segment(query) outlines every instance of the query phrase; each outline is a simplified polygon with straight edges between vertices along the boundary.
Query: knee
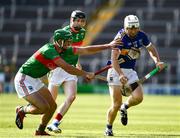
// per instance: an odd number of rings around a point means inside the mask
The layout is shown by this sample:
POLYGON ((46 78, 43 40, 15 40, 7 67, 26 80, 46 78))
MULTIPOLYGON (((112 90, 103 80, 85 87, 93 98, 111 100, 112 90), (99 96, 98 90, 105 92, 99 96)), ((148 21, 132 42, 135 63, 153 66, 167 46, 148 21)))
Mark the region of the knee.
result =
POLYGON ((44 107, 42 109, 42 114, 46 113, 46 112, 50 113, 51 112, 55 112, 56 108, 57 108, 57 104, 54 102, 55 103, 51 103, 51 105, 46 104, 48 105, 44 105, 44 107))

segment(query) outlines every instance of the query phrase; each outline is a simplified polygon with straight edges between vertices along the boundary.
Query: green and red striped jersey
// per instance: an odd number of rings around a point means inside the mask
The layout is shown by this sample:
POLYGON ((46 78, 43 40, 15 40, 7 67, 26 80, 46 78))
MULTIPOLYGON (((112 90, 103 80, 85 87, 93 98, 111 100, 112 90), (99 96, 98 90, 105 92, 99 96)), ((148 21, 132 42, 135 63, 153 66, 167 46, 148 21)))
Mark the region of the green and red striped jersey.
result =
POLYGON ((71 31, 71 32, 73 36, 73 40, 71 41, 73 41, 72 46, 81 46, 85 37, 85 34, 86 32, 84 28, 81 28, 77 33, 72 31, 69 25, 67 26, 66 26, 62 29, 66 30, 71 31))
POLYGON ((45 75, 51 70, 56 68, 58 66, 53 62, 60 58, 64 59, 66 62, 70 64, 75 66, 77 63, 78 59, 78 55, 75 55, 76 48, 74 48, 70 46, 66 50, 61 53, 58 53, 56 50, 54 45, 50 43, 46 44, 37 51, 21 66, 20 71, 22 73, 30 76, 34 78, 39 78, 45 75))

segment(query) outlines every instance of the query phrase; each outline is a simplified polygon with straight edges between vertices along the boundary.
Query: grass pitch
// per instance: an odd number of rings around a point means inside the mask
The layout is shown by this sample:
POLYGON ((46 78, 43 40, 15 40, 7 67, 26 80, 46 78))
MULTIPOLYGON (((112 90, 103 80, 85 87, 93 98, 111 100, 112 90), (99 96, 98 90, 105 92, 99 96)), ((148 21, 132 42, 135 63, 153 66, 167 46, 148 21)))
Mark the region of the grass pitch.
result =
MULTIPOLYGON (((145 95, 143 103, 137 106, 130 108, 128 111, 129 122, 127 126, 122 126, 119 120, 119 112, 116 118, 114 125, 114 137, 129 138, 180 138, 180 96, 153 96, 145 95)), ((110 99, 109 95, 91 94, 78 94, 77 98, 64 118, 61 125, 62 133, 58 134, 50 133, 54 135, 50 137, 73 138, 100 138, 105 136, 103 135, 106 123, 106 112, 109 107, 110 103, 110 99)), ((34 137, 34 133, 39 123, 40 117, 39 115, 27 115, 24 121, 24 127, 22 131, 18 129, 15 124, 15 107, 18 105, 24 105, 27 103, 22 99, 18 99, 16 94, 0 94, 0 138, 25 138, 34 137)), ((63 94, 60 94, 57 100, 59 106, 64 98, 63 94)))

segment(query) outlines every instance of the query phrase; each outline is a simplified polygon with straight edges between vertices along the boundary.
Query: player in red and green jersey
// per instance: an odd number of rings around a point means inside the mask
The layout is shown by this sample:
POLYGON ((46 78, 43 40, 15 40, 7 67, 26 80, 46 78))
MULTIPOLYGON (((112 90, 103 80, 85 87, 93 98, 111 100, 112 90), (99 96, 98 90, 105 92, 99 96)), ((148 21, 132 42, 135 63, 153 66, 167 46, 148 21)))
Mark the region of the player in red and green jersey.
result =
MULTIPOLYGON (((72 46, 82 46, 84 38, 85 38, 86 30, 84 28, 86 24, 86 17, 85 13, 79 10, 76 10, 72 12, 71 15, 70 21, 70 25, 64 27, 63 29, 70 31, 72 34, 72 46)), ((82 68, 80 64, 80 63, 78 58, 78 62, 76 66, 77 67, 80 69, 82 69, 82 68)), ((57 29, 56 31, 58 31, 57 29)))
MULTIPOLYGON (((51 71, 49 78, 49 83, 48 87, 55 100, 56 98, 59 90, 59 86, 63 85, 64 92, 66 97, 64 101, 60 106, 60 107, 57 111, 57 113, 51 124, 46 127, 51 131, 52 131, 56 133, 60 133, 62 129, 58 128, 59 123, 60 125, 61 120, 66 113, 69 109, 74 100, 75 100, 77 92, 77 83, 78 79, 76 75, 73 75, 68 73, 61 68, 56 68, 55 70, 51 71)), ((62 29, 66 30, 71 31, 72 35, 72 46, 76 46, 80 47, 82 44, 85 37, 85 30, 83 27, 85 26, 86 22, 86 17, 85 13, 79 10, 76 10, 72 12, 70 20, 70 25, 67 26, 62 29)), ((72 65, 77 67, 78 69, 82 69, 79 59, 79 57, 80 56, 76 55, 69 54, 68 58, 63 60, 72 65)), ((55 33, 59 31, 57 30, 56 30, 55 33)))
POLYGON ((18 128, 21 129, 23 128, 23 120, 26 114, 42 114, 41 122, 38 128, 35 133, 35 135, 50 135, 44 131, 48 123, 56 109, 57 106, 50 92, 47 88, 42 82, 40 78, 47 74, 51 70, 55 69, 56 67, 60 67, 69 73, 74 75, 83 76, 89 79, 94 79, 94 73, 90 73, 76 68, 69 64, 64 61, 63 58, 66 59, 69 54, 76 55, 87 54, 91 54, 99 52, 103 50, 111 48, 119 44, 121 41, 114 41, 108 44, 101 45, 89 46, 81 48, 77 47, 71 47, 72 40, 72 36, 71 32, 64 30, 60 30, 54 34, 54 44, 50 43, 46 44, 42 47, 29 58, 21 67, 17 73, 14 80, 15 86, 17 93, 20 98, 24 98, 29 104, 25 106, 18 106, 16 109, 16 118, 15 122, 18 128))

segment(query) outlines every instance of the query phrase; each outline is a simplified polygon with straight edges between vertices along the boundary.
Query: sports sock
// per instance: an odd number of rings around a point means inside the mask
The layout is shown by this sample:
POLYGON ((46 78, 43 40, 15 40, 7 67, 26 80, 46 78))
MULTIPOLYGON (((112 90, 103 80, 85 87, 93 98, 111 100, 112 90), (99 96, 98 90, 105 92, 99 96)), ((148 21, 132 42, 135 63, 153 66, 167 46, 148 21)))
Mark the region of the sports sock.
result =
POLYGON ((57 113, 54 119, 53 120, 53 124, 59 123, 63 117, 60 113, 57 113))
POLYGON ((128 103, 123 103, 121 107, 121 109, 128 109, 129 108, 127 104, 128 103))
POLYGON ((105 126, 109 129, 112 129, 112 125, 108 124, 105 126))

